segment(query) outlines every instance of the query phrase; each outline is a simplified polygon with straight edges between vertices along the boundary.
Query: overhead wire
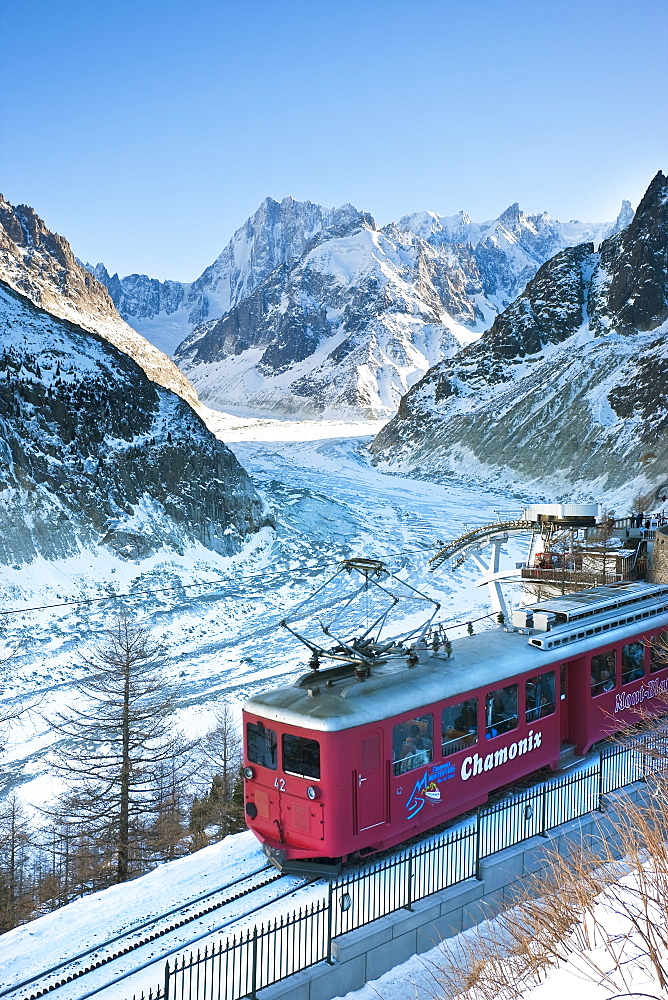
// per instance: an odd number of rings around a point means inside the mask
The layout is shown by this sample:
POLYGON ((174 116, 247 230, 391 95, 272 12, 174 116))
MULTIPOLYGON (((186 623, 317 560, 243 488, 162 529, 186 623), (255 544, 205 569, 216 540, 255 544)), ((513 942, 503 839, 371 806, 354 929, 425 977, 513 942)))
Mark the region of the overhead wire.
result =
MULTIPOLYGON (((87 606, 110 601, 139 599, 160 594, 175 593, 194 588, 218 587, 222 590, 228 590, 234 587, 235 583, 240 583, 257 578, 267 579, 275 576, 284 574, 284 570, 269 572, 265 569, 233 576, 226 580, 200 581, 187 584, 182 582, 177 586, 158 588, 142 588, 119 594, 115 593, 93 598, 81 598, 14 609, 0 609, 0 616, 9 616, 66 607, 87 606)), ((292 615, 305 603, 310 603, 313 599, 330 581, 328 579, 306 598, 296 604, 291 610, 292 615)), ((419 549, 407 550, 394 553, 395 560, 404 556, 417 555, 429 550, 430 546, 425 545, 419 549)), ((339 564, 327 564, 321 571, 339 564)), ((317 567, 304 567, 306 571, 317 567)))

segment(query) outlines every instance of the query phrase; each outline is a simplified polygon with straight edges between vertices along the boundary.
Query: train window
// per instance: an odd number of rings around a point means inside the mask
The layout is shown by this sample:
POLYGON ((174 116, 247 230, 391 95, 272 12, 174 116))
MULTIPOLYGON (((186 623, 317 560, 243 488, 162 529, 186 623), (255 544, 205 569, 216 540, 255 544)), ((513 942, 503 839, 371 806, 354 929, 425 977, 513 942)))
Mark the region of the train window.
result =
POLYGON ((371 774, 377 772, 381 765, 380 738, 380 733, 372 733, 361 741, 361 770, 363 774, 371 774))
POLYGON ((668 632, 665 631, 653 637, 650 644, 650 672, 655 673, 668 667, 668 632))
POLYGON ((616 651, 613 650, 591 657, 591 690, 592 696, 598 696, 613 689, 616 684, 616 651))
POLYGON ((469 700, 444 708, 442 714, 442 755, 445 757, 475 744, 478 740, 477 707, 478 703, 477 698, 469 700))
POLYGON ((622 646, 622 684, 627 684, 643 677, 645 672, 644 663, 645 658, 644 653, 644 644, 639 641, 622 646))
POLYGON ((534 722, 539 719, 552 715, 555 710, 555 672, 551 672, 536 676, 527 680, 525 685, 526 707, 526 722, 534 722))
POLYGON ((277 741, 276 732, 265 727, 261 722, 256 723, 247 723, 247 748, 248 758, 250 762, 273 770, 277 769, 277 741))
POLYGON ((485 702, 486 716, 486 738, 489 739, 517 728, 518 722, 518 684, 513 684, 501 689, 497 689, 487 693, 485 702))
POLYGON ((430 714, 412 718, 394 726, 393 731, 393 772, 395 776, 405 773, 430 763, 433 757, 433 716, 430 714))
POLYGON ((286 773, 290 773, 300 776, 316 779, 320 779, 320 746, 318 741, 289 734, 284 734, 282 738, 283 764, 283 769, 286 773))

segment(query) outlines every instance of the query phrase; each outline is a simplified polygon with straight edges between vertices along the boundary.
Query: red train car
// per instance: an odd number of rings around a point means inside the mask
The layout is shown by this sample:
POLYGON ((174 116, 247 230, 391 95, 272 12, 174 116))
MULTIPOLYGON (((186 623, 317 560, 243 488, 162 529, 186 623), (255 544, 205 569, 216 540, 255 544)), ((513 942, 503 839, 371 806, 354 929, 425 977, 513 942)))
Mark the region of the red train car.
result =
POLYGON ((348 663, 310 672, 293 684, 252 697, 244 707, 246 820, 272 861, 285 870, 306 859, 338 861, 391 847, 485 802, 491 792, 545 766, 556 767, 565 743, 581 754, 614 730, 637 721, 637 706, 651 712, 667 711, 661 695, 668 690, 668 587, 639 583, 621 583, 555 598, 514 612, 512 628, 490 630, 452 641, 450 657, 444 650, 398 648, 380 656, 365 679, 348 663))

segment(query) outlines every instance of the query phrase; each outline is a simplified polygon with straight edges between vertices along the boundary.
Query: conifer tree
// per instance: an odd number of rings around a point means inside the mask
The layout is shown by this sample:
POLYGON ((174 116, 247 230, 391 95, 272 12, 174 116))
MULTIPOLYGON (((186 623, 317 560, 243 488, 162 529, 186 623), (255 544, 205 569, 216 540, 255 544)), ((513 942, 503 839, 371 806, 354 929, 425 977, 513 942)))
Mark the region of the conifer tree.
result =
POLYGON ((0 812, 0 934, 31 918, 34 907, 32 861, 30 849, 31 841, 31 833, 29 823, 24 809, 16 794, 12 793, 4 803, 0 812))
POLYGON ((54 764, 68 784, 68 813, 72 825, 86 840, 86 849, 95 855, 108 883, 125 881, 148 867, 146 841, 156 806, 156 791, 168 767, 175 783, 185 779, 191 747, 175 732, 170 717, 174 708, 174 698, 161 671, 164 649, 152 641, 148 630, 134 622, 123 611, 83 663, 87 673, 77 686, 77 702, 53 721, 61 739, 54 755, 54 764))

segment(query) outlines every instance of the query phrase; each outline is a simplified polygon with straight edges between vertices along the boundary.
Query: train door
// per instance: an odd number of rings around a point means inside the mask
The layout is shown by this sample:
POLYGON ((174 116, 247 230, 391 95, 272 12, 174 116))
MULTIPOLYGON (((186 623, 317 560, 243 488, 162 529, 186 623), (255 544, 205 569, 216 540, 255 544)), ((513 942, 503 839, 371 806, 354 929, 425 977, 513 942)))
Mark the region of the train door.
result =
POLYGON ((578 666, 578 660, 561 664, 559 671, 560 722, 560 739, 562 743, 570 743, 574 742, 571 719, 576 688, 575 679, 575 671, 578 666))
POLYGON ((383 763, 383 735, 381 729, 366 734, 360 741, 358 756, 358 766, 353 775, 355 786, 356 826, 359 833, 386 823, 386 803, 385 770, 383 763))

